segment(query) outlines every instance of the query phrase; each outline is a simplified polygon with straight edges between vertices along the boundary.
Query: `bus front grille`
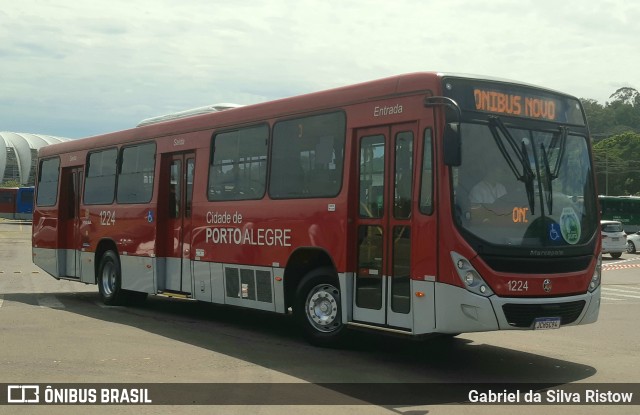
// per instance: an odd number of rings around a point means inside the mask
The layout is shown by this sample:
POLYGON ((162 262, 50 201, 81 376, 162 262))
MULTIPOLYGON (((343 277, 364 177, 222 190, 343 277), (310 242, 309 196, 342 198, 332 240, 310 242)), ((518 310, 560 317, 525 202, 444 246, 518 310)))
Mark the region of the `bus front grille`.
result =
POLYGON ((542 258, 512 257, 496 256, 482 254, 480 256, 485 263, 494 270, 500 272, 530 274, 547 274, 577 272, 583 272, 587 270, 590 264, 593 259, 593 255, 589 255, 576 257, 542 258))
POLYGON ((506 304, 502 306, 506 319, 511 326, 522 328, 530 328, 536 318, 545 317, 561 317, 561 326, 575 322, 580 315, 586 303, 584 300, 570 302, 562 303, 536 304, 506 304))

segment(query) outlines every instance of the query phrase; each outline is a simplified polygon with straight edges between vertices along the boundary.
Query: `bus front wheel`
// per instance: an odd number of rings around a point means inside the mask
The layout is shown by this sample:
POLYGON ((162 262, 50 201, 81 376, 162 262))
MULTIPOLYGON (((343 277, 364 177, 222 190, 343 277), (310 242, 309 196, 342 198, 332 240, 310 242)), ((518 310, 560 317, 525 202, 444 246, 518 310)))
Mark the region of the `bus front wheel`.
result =
POLYGON ((300 283, 297 290, 294 311, 296 318, 301 326, 308 341, 317 346, 336 346, 343 338, 345 326, 342 322, 341 303, 341 295, 337 278, 333 270, 325 268, 312 271, 305 276, 300 283))
POLYGON ((123 302, 125 293, 121 288, 121 271, 120 262, 117 254, 112 251, 106 251, 103 255, 100 261, 98 276, 98 285, 101 298, 104 304, 109 305, 118 305, 123 302))

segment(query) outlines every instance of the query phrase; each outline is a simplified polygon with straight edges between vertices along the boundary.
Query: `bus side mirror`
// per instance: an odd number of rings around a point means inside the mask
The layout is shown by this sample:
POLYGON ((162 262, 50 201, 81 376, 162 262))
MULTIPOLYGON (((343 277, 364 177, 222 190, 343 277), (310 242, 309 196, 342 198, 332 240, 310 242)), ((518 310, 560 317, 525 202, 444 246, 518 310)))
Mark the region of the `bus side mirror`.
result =
POLYGON ((461 140, 458 123, 447 123, 445 129, 443 142, 444 160, 445 165, 455 167, 461 165, 461 140))

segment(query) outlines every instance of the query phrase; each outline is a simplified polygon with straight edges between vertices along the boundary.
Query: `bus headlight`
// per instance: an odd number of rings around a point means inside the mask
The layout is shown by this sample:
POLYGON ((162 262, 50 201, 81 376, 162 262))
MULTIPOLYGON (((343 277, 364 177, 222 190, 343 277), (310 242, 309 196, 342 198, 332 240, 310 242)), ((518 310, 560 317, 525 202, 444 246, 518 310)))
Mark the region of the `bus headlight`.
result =
POLYGON ((450 254, 456 270, 466 289, 476 294, 488 297, 489 296, 493 295, 493 292, 468 260, 461 255, 455 252, 451 252, 450 254))
POLYGON ((601 281, 602 265, 602 255, 600 254, 598 258, 596 267, 589 285, 589 291, 592 292, 599 286, 600 286, 601 281))
POLYGON ((473 271, 468 271, 465 276, 465 282, 467 286, 471 286, 474 284, 475 280, 475 276, 473 271))

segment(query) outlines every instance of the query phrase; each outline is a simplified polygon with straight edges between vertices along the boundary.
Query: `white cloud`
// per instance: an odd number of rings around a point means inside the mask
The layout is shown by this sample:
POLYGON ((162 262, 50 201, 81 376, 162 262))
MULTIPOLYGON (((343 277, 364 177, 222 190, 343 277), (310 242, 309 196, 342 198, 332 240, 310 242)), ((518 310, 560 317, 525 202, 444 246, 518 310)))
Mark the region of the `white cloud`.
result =
POLYGON ((638 48, 640 9, 635 3, 620 0, 585 4, 577 1, 503 1, 477 2, 469 0, 431 1, 427 0, 371 1, 250 1, 236 2, 203 0, 167 1, 96 0, 92 2, 23 0, 0 12, 0 56, 4 65, 0 75, 0 104, 9 109, 0 115, 2 129, 63 135, 86 135, 127 128, 146 117, 217 102, 253 103, 408 72, 430 70, 477 73, 534 83, 603 102, 621 85, 640 88, 638 48))

